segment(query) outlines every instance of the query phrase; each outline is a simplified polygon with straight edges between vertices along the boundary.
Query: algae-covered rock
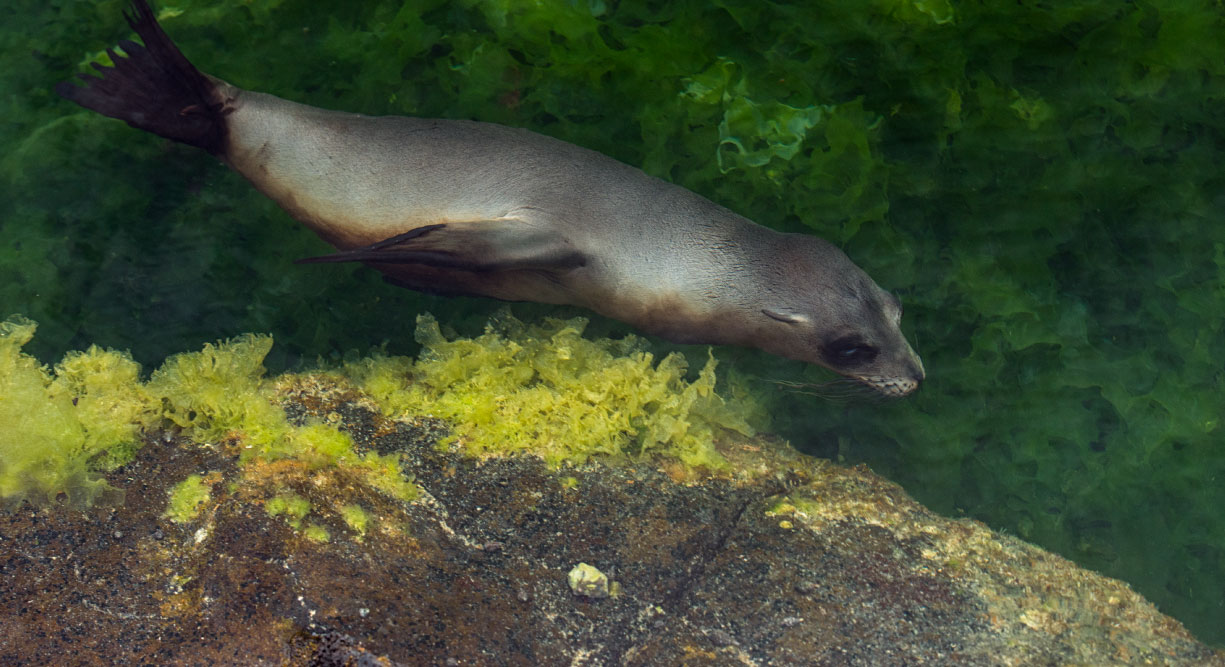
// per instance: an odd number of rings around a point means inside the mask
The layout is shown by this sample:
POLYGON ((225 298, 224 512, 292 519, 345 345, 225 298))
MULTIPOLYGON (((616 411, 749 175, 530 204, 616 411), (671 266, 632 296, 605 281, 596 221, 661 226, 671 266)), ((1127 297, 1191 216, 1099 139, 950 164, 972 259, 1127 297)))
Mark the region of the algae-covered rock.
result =
MULTIPOLYGON (((500 452, 490 440, 474 451, 464 439, 482 437, 477 422, 445 421, 405 399, 427 373, 411 360, 367 360, 359 373, 331 370, 265 379, 246 337, 223 343, 174 365, 186 384, 205 388, 206 402, 157 387, 172 375, 138 387, 161 400, 126 464, 92 473, 126 494, 125 502, 84 512, 57 504, 26 504, 0 515, 0 662, 7 664, 80 664, 495 664, 517 665, 930 664, 1222 664, 1224 660, 1125 586, 972 521, 937 517, 864 468, 848 469, 797 454, 785 442, 709 425, 700 433, 719 465, 689 466, 681 452, 664 445, 600 455, 579 448, 572 459, 548 460, 518 439, 500 452), (590 594, 597 576, 579 577, 579 596, 568 576, 580 562, 609 582, 608 596, 590 594), (236 379, 237 411, 209 384, 223 375, 236 379)), ((537 346, 531 357, 549 354, 545 340, 581 346, 556 322, 532 342, 507 329, 473 348, 461 339, 445 341, 477 355, 537 346)), ((29 387, 46 387, 48 373, 29 360, 9 355, 29 387)), ((546 374, 533 364, 514 381, 529 389, 546 374)), ((665 384, 682 394, 703 379, 673 377, 665 384)), ((446 387, 421 390, 437 397, 465 379, 457 374, 446 387)), ((618 401, 607 396, 593 405, 616 410, 618 401)))

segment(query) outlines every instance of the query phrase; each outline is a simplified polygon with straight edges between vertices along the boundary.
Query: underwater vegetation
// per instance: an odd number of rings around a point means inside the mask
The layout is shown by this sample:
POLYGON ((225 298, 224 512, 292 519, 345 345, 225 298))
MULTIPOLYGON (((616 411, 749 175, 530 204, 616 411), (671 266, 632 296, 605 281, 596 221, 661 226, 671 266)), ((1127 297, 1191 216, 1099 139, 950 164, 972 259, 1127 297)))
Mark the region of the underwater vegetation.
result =
MULTIPOLYGON (((69 353, 51 372, 20 349, 33 338, 35 324, 15 316, 0 325, 0 501, 12 505, 24 500, 45 506, 63 495, 68 504, 83 509, 101 500, 118 503, 121 496, 97 474, 132 460, 146 430, 165 428, 210 447, 219 447, 237 457, 251 486, 271 491, 263 507, 312 539, 327 542, 327 529, 304 520, 312 513, 311 500, 274 482, 285 473, 275 463, 290 460, 308 469, 335 468, 390 497, 411 502, 419 492, 395 455, 356 451, 351 435, 318 418, 294 424, 274 397, 274 389, 312 380, 311 374, 289 374, 267 379, 262 362, 273 344, 270 336, 245 335, 171 357, 143 383, 137 365, 126 354, 93 348, 86 353, 69 353)), ((445 338, 431 315, 419 317, 418 336, 425 348, 419 360, 381 355, 348 362, 343 369, 318 371, 317 376, 363 388, 381 413, 394 418, 418 416, 445 417, 457 433, 442 445, 457 443, 468 454, 525 452, 536 454, 551 466, 582 463, 596 455, 612 458, 662 455, 690 467, 722 468, 728 465, 712 443, 723 429, 753 434, 751 403, 724 400, 715 390, 715 362, 712 357, 693 382, 685 380, 686 361, 676 353, 657 362, 634 336, 618 340, 582 338, 582 318, 527 326, 505 313, 478 339, 445 338)), ((170 489, 165 516, 178 524, 195 520, 222 476, 191 474, 170 489)), ((358 537, 367 531, 372 517, 359 505, 350 502, 335 511, 358 537)))
MULTIPOLYGON (((961 511, 1128 582, 1208 641, 1225 642, 1225 437, 1225 225, 1221 224, 1225 130, 1225 20, 1219 3, 1197 0, 971 3, 946 0, 587 2, 308 2, 304 0, 184 0, 160 9, 165 26, 200 68, 240 85, 331 109, 482 119, 534 129, 610 154, 779 229, 813 231, 838 243, 883 286, 898 292, 930 378, 914 399, 894 404, 829 403, 757 387, 786 436, 818 453, 869 463, 938 511, 961 511)), ((471 338, 497 305, 477 300, 445 301, 385 287, 373 273, 345 267, 294 267, 292 258, 319 254, 325 247, 214 161, 56 100, 50 87, 101 54, 123 30, 120 1, 47 3, 15 0, 0 36, 0 146, 0 313, 24 312, 43 327, 25 349, 43 361, 91 345, 132 350, 133 359, 152 368, 174 353, 245 331, 269 331, 278 341, 266 363, 277 368, 387 341, 390 359, 416 353, 407 319, 427 308, 471 338)), ((55 433, 36 435, 69 451, 88 451, 123 434, 92 432, 60 383, 55 433)), ((722 360, 765 379, 822 381, 820 372, 737 350, 716 350, 722 360)), ((27 462, 30 472, 86 481, 91 469, 27 462)), ((18 355, 23 386, 60 381, 18 355)), ((271 426, 259 451, 271 452, 287 441, 271 426)), ((616 326, 594 318, 588 329, 600 337, 616 326)), ((251 404, 235 414, 257 420, 262 408, 251 404)), ((80 485, 82 501, 106 491, 80 485)))
POLYGON ((37 325, 19 316, 0 322, 0 502, 11 505, 25 498, 43 504, 63 492, 70 503, 84 507, 106 497, 114 501, 120 497, 93 473, 125 463, 132 456, 140 422, 148 410, 149 399, 138 382, 139 366, 126 355, 93 347, 85 352, 70 353, 54 368, 54 376, 38 361, 20 351, 32 338, 37 325))
MULTIPOLYGON (((50 370, 20 349, 32 339, 37 325, 18 315, 0 323, 0 502, 12 506, 26 499, 37 505, 49 504, 62 496, 69 505, 83 509, 98 502, 121 502, 122 491, 111 487, 97 474, 129 462, 140 446, 145 430, 168 428, 187 434, 193 441, 207 443, 226 442, 242 463, 293 460, 309 468, 335 467, 363 480, 367 485, 403 502, 416 498, 417 489, 394 456, 354 451, 352 437, 321 421, 293 424, 275 401, 262 362, 272 345, 272 337, 247 335, 216 344, 206 344, 201 352, 176 354, 142 383, 139 366, 125 353, 92 347, 84 353, 70 352, 50 370)), ((165 516, 180 524, 192 520, 211 496, 211 486, 221 481, 221 476, 192 474, 171 489, 165 516)))
POLYGON ((374 357, 346 365, 346 370, 389 416, 415 412, 438 416, 457 426, 459 439, 468 453, 524 451, 538 455, 553 467, 562 462, 582 462, 594 455, 620 456, 662 453, 692 467, 723 468, 727 464, 711 444, 719 430, 726 429, 752 436, 753 404, 746 398, 728 403, 716 391, 715 359, 711 357, 692 382, 686 380, 687 361, 675 352, 656 362, 640 338, 630 335, 617 340, 583 338, 586 318, 546 319, 543 324, 529 326, 502 312, 479 337, 447 339, 432 316, 418 316, 416 339, 424 346, 420 359, 374 357))
MULTIPOLYGON (((196 474, 192 474, 170 489, 165 516, 177 523, 187 523, 197 517, 204 503, 207 503, 211 496, 210 485, 205 482, 203 476, 196 474)), ((267 505, 271 507, 272 501, 267 505)))

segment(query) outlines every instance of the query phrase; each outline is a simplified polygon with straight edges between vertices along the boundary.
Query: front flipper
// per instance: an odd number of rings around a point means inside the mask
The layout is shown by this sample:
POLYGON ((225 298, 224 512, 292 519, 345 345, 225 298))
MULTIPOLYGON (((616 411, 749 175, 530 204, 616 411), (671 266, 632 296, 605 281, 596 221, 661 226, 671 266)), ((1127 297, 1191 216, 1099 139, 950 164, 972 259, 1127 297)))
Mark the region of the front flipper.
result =
POLYGON ((566 270, 583 266, 587 259, 560 234, 519 221, 494 220, 426 225, 366 246, 323 256, 300 259, 296 263, 360 262, 390 264, 419 264, 431 267, 479 272, 534 269, 539 270, 566 270))

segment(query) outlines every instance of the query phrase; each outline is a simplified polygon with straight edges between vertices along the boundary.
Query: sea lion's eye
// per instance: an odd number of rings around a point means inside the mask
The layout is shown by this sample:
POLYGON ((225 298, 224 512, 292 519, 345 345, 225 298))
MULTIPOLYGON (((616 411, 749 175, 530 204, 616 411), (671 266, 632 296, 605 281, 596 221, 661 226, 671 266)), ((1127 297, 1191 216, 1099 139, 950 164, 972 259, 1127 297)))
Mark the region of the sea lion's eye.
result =
POLYGON ((853 338, 837 340, 827 345, 825 350, 827 359, 838 366, 854 366, 868 363, 874 360, 878 353, 878 349, 858 339, 853 338))

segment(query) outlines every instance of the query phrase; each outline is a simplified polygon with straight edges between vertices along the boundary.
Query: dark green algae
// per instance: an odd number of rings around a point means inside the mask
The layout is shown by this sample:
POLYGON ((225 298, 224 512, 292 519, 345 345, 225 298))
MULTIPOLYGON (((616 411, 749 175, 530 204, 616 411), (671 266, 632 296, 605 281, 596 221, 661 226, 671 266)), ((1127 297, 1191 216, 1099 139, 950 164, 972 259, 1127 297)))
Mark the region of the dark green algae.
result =
MULTIPOLYGON (((907 1, 774 3, 770 2, 563 3, 525 8, 516 3, 227 2, 178 2, 164 17, 167 29, 201 69, 241 85, 326 107, 365 112, 472 118, 528 127, 611 154, 777 228, 813 231, 836 242, 907 305, 906 323, 931 375, 918 395, 901 403, 826 403, 804 396, 778 396, 768 379, 823 380, 819 372, 738 350, 717 350, 719 357, 759 379, 782 429, 799 447, 872 465, 939 511, 968 513, 1131 584, 1208 641, 1225 642, 1225 530, 1221 415, 1225 413, 1225 226, 1219 222, 1225 54, 1221 9, 1211 2, 920 3, 907 1)), ((269 362, 275 369, 387 340, 391 353, 411 352, 411 315, 426 309, 471 334, 497 306, 481 300, 443 300, 384 287, 371 272, 339 267, 293 267, 289 260, 322 252, 322 245, 214 160, 74 108, 54 97, 50 88, 126 33, 118 1, 58 4, 16 0, 0 37, 1 94, 0 317, 21 311, 43 326, 31 350, 47 362, 92 343, 125 349, 150 368, 171 354, 245 331, 272 332, 278 343, 269 362)), ((622 332, 617 324, 595 321, 593 333, 622 332)), ((516 307, 527 320, 556 309, 516 307)), ((689 351, 695 369, 705 360, 702 349, 689 351)))

